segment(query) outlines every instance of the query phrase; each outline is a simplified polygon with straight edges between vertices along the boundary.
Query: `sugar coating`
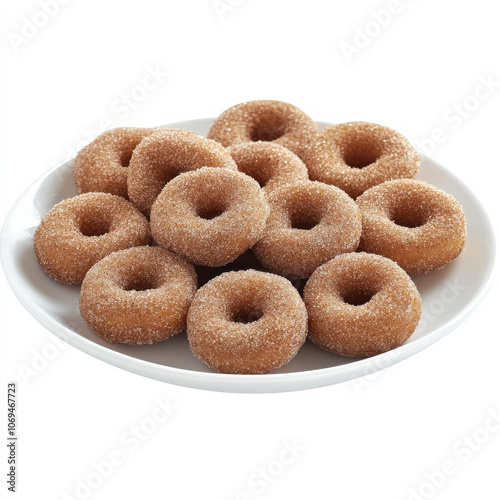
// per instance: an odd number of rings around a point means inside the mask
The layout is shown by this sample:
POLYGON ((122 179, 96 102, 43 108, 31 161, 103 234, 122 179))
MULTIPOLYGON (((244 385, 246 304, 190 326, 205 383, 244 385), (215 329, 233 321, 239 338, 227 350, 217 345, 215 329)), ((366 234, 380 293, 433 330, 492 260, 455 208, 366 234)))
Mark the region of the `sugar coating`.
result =
POLYGON ((399 178, 414 178, 418 172, 419 164, 418 152, 402 134, 385 126, 367 122, 356 121, 332 125, 321 131, 315 141, 308 150, 304 159, 311 179, 334 185, 342 189, 354 198, 360 195, 367 189, 388 180, 399 178))
POLYGON ((262 237, 269 212, 269 207, 258 183, 250 177, 238 171, 222 168, 203 167, 197 170, 179 175, 167 184, 153 205, 150 218, 153 237, 158 244, 179 254, 193 264, 209 266, 222 266, 232 261, 254 245, 262 237))
POLYGON ((224 373, 265 373, 280 367, 294 357, 307 336, 308 320, 311 340, 324 349, 346 356, 372 356, 402 345, 415 329, 421 314, 421 301, 413 282, 398 264, 376 253, 392 258, 409 272, 427 272, 445 265, 462 251, 467 233, 462 206, 452 196, 421 181, 406 180, 415 176, 419 165, 417 152, 400 133, 383 126, 362 121, 333 125, 318 134, 316 124, 296 106, 278 101, 251 101, 231 107, 215 120, 207 139, 187 130, 126 128, 108 130, 83 149, 75 159, 75 182, 79 191, 105 191, 131 199, 144 214, 150 214, 156 241, 151 240, 147 219, 129 203, 126 207, 89 194, 74 206, 61 201, 42 221, 34 236, 35 252, 42 268, 55 279, 64 283, 83 283, 80 304, 83 319, 96 333, 111 342, 149 344, 167 339, 187 327, 192 352, 209 366, 224 373), (288 280, 272 273, 278 273, 305 284, 304 302, 288 280), (184 257, 200 267, 203 286, 196 295, 197 271, 184 257), (141 246, 156 242, 166 248, 141 246), (125 216, 133 207, 133 217, 125 216))
POLYGON ((306 284, 303 295, 309 316, 309 338, 319 347, 334 353, 350 357, 364 357, 377 355, 400 346, 408 339, 417 327, 421 314, 421 299, 417 289, 410 277, 392 260, 378 255, 361 252, 356 252, 338 256, 316 269, 306 284))
POLYGON ((465 215, 462 207, 454 196, 421 180, 409 179, 387 181, 368 190, 356 200, 362 214, 363 230, 359 250, 380 254, 392 259, 409 273, 426 273, 441 268, 458 256, 464 248, 467 233, 465 215))
POLYGON ((122 127, 109 130, 102 133, 89 144, 79 151, 75 158, 74 167, 74 178, 78 193, 95 192, 105 192, 121 196, 128 199, 127 189, 128 165, 133 152, 137 145, 146 137, 158 129, 146 128, 122 127))
POLYGON ((318 182, 307 181, 283 187, 271 193, 268 198, 270 213, 263 236, 252 249, 263 265, 271 270, 289 278, 307 278, 320 265, 339 254, 356 250, 361 236, 361 215, 356 203, 344 192, 338 188, 318 182))
POLYGON ((34 234, 34 248, 37 259, 44 271, 57 281, 68 284, 81 284, 88 270, 97 262, 112 252, 135 246, 148 245, 151 240, 149 224, 146 218, 128 201, 117 195, 96 192, 82 194, 62 201, 53 207, 42 219, 34 234))
POLYGON ((83 282, 79 301, 81 314, 86 324, 102 337, 109 341, 130 344, 150 344, 162 341, 185 329, 187 313, 197 288, 197 278, 194 268, 180 257, 162 248, 143 246, 115 252, 100 261, 90 269, 83 282))
POLYGON ((262 188, 265 195, 278 188, 288 184, 309 180, 307 168, 301 159, 290 150, 279 144, 272 142, 257 141, 257 142, 235 144, 227 149, 237 164, 238 170, 250 176, 256 180, 262 188))
POLYGON ((151 207, 166 184, 179 174, 203 167, 225 168, 236 170, 236 164, 226 149, 216 142, 187 130, 179 129, 162 129, 149 136, 135 149, 130 161, 128 181, 128 194, 130 199, 144 214, 149 215, 151 207))
POLYGON ((226 147, 236 144, 257 141, 270 141, 275 142, 289 149, 302 158, 308 145, 315 139, 318 129, 314 121, 300 109, 293 105, 285 102, 272 100, 256 100, 240 103, 225 110, 214 122, 208 134, 208 138, 216 140, 226 147))
POLYGON ((225 373, 267 373, 289 362, 296 354, 305 341, 307 334, 307 311, 299 294, 287 279, 268 273, 253 270, 224 273, 215 278, 198 290, 189 311, 187 321, 187 334, 192 352, 201 360, 215 370, 225 373))

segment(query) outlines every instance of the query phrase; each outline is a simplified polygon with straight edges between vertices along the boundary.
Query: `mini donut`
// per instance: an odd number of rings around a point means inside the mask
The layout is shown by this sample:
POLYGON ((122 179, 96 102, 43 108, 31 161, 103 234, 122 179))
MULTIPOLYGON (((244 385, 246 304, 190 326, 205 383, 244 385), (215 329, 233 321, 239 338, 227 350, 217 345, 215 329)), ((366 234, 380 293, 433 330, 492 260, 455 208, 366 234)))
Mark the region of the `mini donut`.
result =
POLYGON ((309 180, 307 168, 300 158, 291 151, 277 143, 269 142, 255 142, 253 143, 243 143, 237 144, 228 148, 229 152, 237 164, 238 170, 250 176, 256 180, 266 194, 284 185, 309 180))
POLYGON ((225 373, 252 374, 269 372, 289 362, 296 354, 305 341, 307 334, 307 311, 299 294, 287 279, 272 274, 253 270, 223 273, 209 282, 197 291, 190 308, 187 320, 187 334, 191 350, 196 357, 215 370, 225 373))
POLYGON ((148 221, 130 202, 116 195, 95 192, 82 194, 62 201, 53 207, 42 219, 34 234, 34 250, 39 263, 43 270, 58 282, 69 284, 81 284, 88 270, 97 262, 110 253, 131 247, 149 244, 151 239, 148 221))
POLYGON ((308 181, 283 187, 271 193, 268 198, 270 213, 263 236, 252 249, 264 267, 288 278, 307 278, 317 267, 340 253, 356 251, 361 234, 361 216, 357 205, 348 195, 338 188, 317 182, 308 181))
POLYGON ((216 142, 189 131, 180 129, 162 129, 147 137, 135 150, 130 161, 128 181, 128 194, 130 199, 144 214, 149 215, 151 207, 166 184, 181 173, 191 171, 205 166, 225 168, 236 170, 236 164, 226 149, 216 142))
POLYGON ((108 341, 129 344, 150 344, 162 341, 185 329, 187 313, 197 288, 197 277, 193 266, 180 257, 162 248, 143 246, 119 251, 107 256, 92 267, 83 280, 79 304, 82 317, 87 325, 97 334, 108 341))
POLYGON ((459 202, 450 194, 421 180, 409 179, 400 179, 386 182, 368 190, 356 200, 362 214, 363 230, 359 248, 364 251, 383 255, 395 261, 408 273, 426 273, 443 267, 458 256, 464 248, 466 237, 466 223, 464 211, 459 202))
POLYGON ((151 225, 153 237, 158 244, 179 254, 193 264, 215 267, 229 263, 250 248, 262 236, 269 212, 269 207, 258 183, 250 177, 238 171, 225 168, 204 167, 197 170, 179 175, 167 184, 155 202, 151 210, 151 225))
POLYGON ((417 152, 405 137, 396 131, 384 126, 372 123, 357 121, 331 125, 321 131, 304 158, 311 179, 334 185, 346 191, 351 197, 355 198, 371 187, 388 180, 399 178, 414 178, 418 172, 419 164, 419 157, 417 152))
POLYGON ((258 141, 275 142, 289 149, 302 158, 308 145, 315 139, 318 130, 315 122, 306 114, 294 105, 285 102, 272 100, 255 100, 238 104, 224 111, 214 122, 208 134, 208 138, 216 140, 226 147, 241 143, 245 143, 258 141))
POLYGON ((142 140, 156 130, 152 128, 131 128, 126 127, 107 130, 101 134, 89 144, 79 151, 75 158, 74 165, 74 177, 77 190, 80 194, 88 192, 104 192, 117 195, 128 199, 127 188, 128 167, 133 151, 142 140))
POLYGON ((404 343, 416 329, 421 315, 421 298, 415 285, 408 275, 392 260, 378 255, 356 252, 338 256, 317 268, 306 283, 303 294, 309 317, 309 338, 319 347, 336 354, 351 357, 365 357, 377 355, 395 348, 404 343))

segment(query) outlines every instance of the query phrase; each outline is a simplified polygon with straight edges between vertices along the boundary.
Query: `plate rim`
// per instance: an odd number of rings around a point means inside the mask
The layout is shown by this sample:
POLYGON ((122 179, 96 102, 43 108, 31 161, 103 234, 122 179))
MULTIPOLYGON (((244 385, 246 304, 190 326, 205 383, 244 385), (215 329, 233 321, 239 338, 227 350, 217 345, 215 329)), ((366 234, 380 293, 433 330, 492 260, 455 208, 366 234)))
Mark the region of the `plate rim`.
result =
MULTIPOLYGON (((488 260, 485 269, 485 274, 480 287, 462 310, 435 330, 409 343, 387 352, 341 365, 294 372, 258 374, 228 374, 191 370, 159 364, 116 351, 108 347, 98 344, 66 326, 53 320, 43 308, 34 305, 28 300, 24 299, 16 283, 16 273, 7 265, 8 253, 3 243, 18 207, 32 190, 51 174, 74 160, 75 156, 68 157, 43 173, 26 187, 18 197, 8 212, 0 233, 0 259, 5 277, 12 291, 24 308, 46 329, 70 345, 100 360, 127 371, 164 382, 190 388, 235 393, 272 393, 297 391, 328 386, 365 376, 395 364, 419 352, 436 342, 455 329, 471 315, 486 295, 493 281, 496 262, 496 241, 495 232, 490 218, 480 200, 459 177, 438 162, 419 151, 420 159, 435 164, 463 189, 479 211, 488 228, 491 241, 488 260), (379 363, 383 359, 387 359, 388 363, 379 363), (339 372, 344 374, 337 380, 339 372)), ((215 117, 180 121, 157 127, 161 128, 187 128, 195 123, 201 125, 209 125, 215 117)), ((321 129, 331 123, 316 121, 321 129)))

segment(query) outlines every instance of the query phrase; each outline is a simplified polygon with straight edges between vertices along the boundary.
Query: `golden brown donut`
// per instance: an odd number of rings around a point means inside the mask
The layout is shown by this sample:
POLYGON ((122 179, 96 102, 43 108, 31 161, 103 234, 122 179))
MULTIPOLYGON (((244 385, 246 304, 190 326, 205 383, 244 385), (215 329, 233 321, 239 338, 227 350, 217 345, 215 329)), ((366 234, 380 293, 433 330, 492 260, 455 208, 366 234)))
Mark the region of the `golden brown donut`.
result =
POLYGON ((197 288, 197 278, 194 268, 182 258, 162 248, 143 246, 119 251, 107 256, 92 267, 87 274, 82 284, 79 304, 81 314, 86 324, 100 336, 108 341, 130 344, 150 344, 162 341, 185 329, 187 313, 197 288))
POLYGON ((208 138, 216 140, 226 147, 241 143, 245 143, 258 141, 275 142, 289 149, 302 158, 307 147, 314 139, 317 133, 317 125, 310 117, 294 105, 285 102, 272 100, 256 100, 241 103, 227 109, 215 120, 208 134, 208 138))
POLYGON ((151 239, 148 221, 130 202, 121 197, 107 193, 86 193, 62 201, 53 207, 42 219, 34 234, 34 248, 37 259, 44 271, 57 281, 68 284, 80 284, 91 267, 105 256, 115 251, 131 247, 149 244, 151 239))
POLYGON ((395 261, 408 273, 426 273, 444 266, 458 256, 464 248, 466 237, 466 221, 462 206, 453 196, 436 187, 422 181, 413 179, 402 179, 385 182, 368 190, 356 200, 362 214, 363 230, 359 250, 383 255, 395 261))
POLYGON ((266 268, 289 278, 307 278, 321 264, 341 253, 356 251, 361 234, 361 216, 356 203, 344 192, 336 187, 317 182, 308 181, 283 187, 271 193, 268 198, 270 213, 263 236, 253 248, 254 253, 266 268))
POLYGON ((264 193, 268 194, 272 191, 287 184, 309 180, 307 168, 300 158, 291 151, 277 143, 269 142, 254 142, 250 143, 243 143, 237 144, 228 148, 229 152, 237 164, 238 170, 250 176, 256 180, 262 188, 264 193))
POLYGON ((279 276, 254 270, 223 273, 198 290, 189 310, 187 321, 187 334, 192 352, 202 361, 210 367, 220 372, 245 374, 269 372, 289 362, 296 354, 305 341, 307 334, 307 313, 301 297, 288 280, 279 276))
POLYGON ((149 136, 135 150, 129 163, 128 194, 130 199, 144 214, 149 215, 151 207, 166 184, 181 173, 191 171, 203 167, 211 167, 226 168, 236 170, 236 164, 226 149, 216 142, 189 131, 181 129, 162 129, 149 136))
POLYGON ((372 123, 357 121, 331 125, 321 131, 304 158, 311 179, 319 181, 339 187, 355 198, 371 187, 385 181, 397 178, 412 178, 416 176, 419 166, 419 155, 406 138, 396 131, 384 126, 372 123))
POLYGON ((394 261, 378 255, 356 252, 338 256, 316 269, 306 284, 303 295, 309 316, 309 337, 315 344, 324 349, 340 355, 352 357, 362 357, 373 356, 398 347, 408 339, 417 327, 421 314, 421 299, 418 291, 412 280, 394 261))
POLYGON ((121 196, 128 199, 127 186, 128 167, 133 151, 142 140, 158 129, 144 128, 123 127, 109 130, 104 132, 76 154, 74 165, 74 178, 78 193, 95 192, 105 192, 121 196))
POLYGON ((268 205, 258 183, 250 177, 238 171, 225 168, 204 167, 197 170, 179 175, 167 184, 155 202, 151 210, 151 227, 154 240, 160 245, 181 255, 193 264, 209 266, 221 266, 232 261, 251 247, 262 236, 269 211, 268 205))

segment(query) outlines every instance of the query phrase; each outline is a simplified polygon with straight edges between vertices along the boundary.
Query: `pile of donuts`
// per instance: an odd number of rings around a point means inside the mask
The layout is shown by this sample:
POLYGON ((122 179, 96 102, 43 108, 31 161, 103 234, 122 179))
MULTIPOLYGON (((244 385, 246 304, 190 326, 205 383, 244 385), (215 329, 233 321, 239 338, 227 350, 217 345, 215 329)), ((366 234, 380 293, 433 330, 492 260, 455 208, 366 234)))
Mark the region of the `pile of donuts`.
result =
POLYGON ((367 358, 401 346, 416 329, 421 315, 421 297, 409 274, 426 273, 442 268, 460 254, 466 241, 466 223, 462 206, 452 195, 416 178, 420 157, 408 140, 395 130, 374 123, 354 122, 329 125, 321 131, 310 117, 294 105, 279 101, 261 100, 236 104, 216 118, 206 138, 184 129, 150 128, 118 128, 106 131, 79 152, 74 161, 74 178, 79 195, 59 202, 42 219, 34 234, 34 251, 43 270, 60 283, 81 285, 79 306, 84 322, 106 341, 138 345, 160 342, 185 330, 192 353, 214 370, 225 373, 266 373, 285 365, 295 356, 307 338, 322 349, 344 356, 367 358))

